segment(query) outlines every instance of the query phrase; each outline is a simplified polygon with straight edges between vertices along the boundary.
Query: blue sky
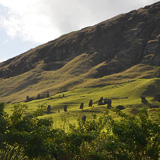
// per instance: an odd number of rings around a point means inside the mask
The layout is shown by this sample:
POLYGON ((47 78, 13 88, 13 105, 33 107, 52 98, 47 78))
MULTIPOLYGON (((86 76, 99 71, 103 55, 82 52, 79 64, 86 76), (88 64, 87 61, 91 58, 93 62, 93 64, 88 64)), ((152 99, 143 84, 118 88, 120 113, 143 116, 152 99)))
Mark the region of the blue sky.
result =
POLYGON ((0 62, 16 56, 29 50, 39 45, 55 39, 64 34, 89 26, 96 24, 102 21, 106 20, 119 14, 128 12, 132 10, 140 8, 159 1, 156 0, 97 0, 0 0, 0 62))

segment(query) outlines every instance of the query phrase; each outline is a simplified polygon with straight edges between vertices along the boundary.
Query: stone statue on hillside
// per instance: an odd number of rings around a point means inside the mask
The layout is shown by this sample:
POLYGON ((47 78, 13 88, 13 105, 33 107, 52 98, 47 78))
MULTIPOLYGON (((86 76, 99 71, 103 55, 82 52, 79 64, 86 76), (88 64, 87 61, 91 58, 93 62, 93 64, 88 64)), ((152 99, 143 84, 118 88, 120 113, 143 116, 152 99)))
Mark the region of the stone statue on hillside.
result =
POLYGON ((38 94, 37 99, 38 99, 42 98, 40 96, 40 94, 38 94))
POLYGON ((29 96, 26 96, 26 102, 30 101, 30 100, 29 96))
POLYGON ((84 121, 86 121, 86 116, 82 116, 82 121, 86 122, 84 121))
POLYGON ((69 106, 65 105, 64 108, 64 112, 67 112, 67 107, 69 106))
POLYGON ((49 97, 49 93, 48 91, 46 97, 49 97))
POLYGON ((48 104, 47 110, 47 114, 50 114, 51 110, 51 106, 49 105, 48 104))
POLYGON ((142 103, 151 108, 153 107, 153 105, 147 101, 145 97, 142 96, 141 99, 142 103))
POLYGON ((92 107, 93 103, 92 99, 91 101, 90 99, 89 106, 90 107, 92 107))
POLYGON ((81 103, 80 108, 81 109, 83 110, 84 104, 85 103, 81 103))
POLYGON ((98 105, 103 105, 103 97, 101 97, 98 103, 98 105))
POLYGON ((141 96, 141 99, 142 103, 147 104, 148 102, 144 96, 141 96))
POLYGON ((111 103, 112 103, 111 99, 107 99, 107 105, 108 103, 107 108, 110 109, 111 107, 111 103))

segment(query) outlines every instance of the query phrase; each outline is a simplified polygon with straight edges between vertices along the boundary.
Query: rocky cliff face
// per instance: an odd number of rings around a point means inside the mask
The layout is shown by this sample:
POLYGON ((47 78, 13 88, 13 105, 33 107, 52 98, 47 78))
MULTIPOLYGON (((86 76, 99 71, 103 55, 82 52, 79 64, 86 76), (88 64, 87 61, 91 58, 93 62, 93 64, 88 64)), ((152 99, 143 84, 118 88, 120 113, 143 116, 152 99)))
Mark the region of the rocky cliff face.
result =
POLYGON ((87 62, 89 68, 85 70, 86 77, 95 77, 95 78, 122 71, 136 64, 141 63, 149 64, 153 65, 160 66, 160 2, 159 2, 152 5, 136 10, 130 12, 126 14, 123 14, 98 24, 94 26, 85 28, 79 31, 74 32, 64 35, 57 39, 40 46, 18 56, 2 63, 0 63, 0 78, 6 78, 18 75, 36 68, 41 68, 41 71, 57 71, 59 70, 77 57, 85 53, 89 58, 87 62))

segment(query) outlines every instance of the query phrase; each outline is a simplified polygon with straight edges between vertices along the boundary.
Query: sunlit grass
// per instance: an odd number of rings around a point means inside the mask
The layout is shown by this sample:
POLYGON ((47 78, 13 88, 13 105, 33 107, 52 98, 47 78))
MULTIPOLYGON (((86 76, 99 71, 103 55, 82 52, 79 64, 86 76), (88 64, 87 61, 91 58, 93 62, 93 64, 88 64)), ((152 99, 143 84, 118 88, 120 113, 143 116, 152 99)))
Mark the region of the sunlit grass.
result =
MULTIPOLYGON (((154 92, 157 93, 158 91, 157 84, 159 86, 160 80, 156 78, 151 79, 139 79, 131 81, 125 83, 108 85, 103 87, 81 88, 70 91, 63 92, 55 95, 48 98, 34 100, 29 102, 23 103, 28 105, 27 113, 31 113, 35 111, 39 105, 46 105, 46 107, 51 104, 51 113, 47 115, 47 107, 44 112, 44 115, 39 118, 52 118, 54 123, 53 124, 53 128, 62 128, 67 127, 66 130, 68 130, 69 123, 77 125, 77 118, 81 119, 83 115, 87 116, 87 119, 91 119, 95 113, 98 116, 102 116, 107 106, 108 105, 98 105, 98 102, 101 97, 106 98, 112 99, 112 107, 115 107, 119 105, 123 105, 126 109, 123 110, 125 113, 134 115, 135 116, 138 112, 139 108, 144 106, 141 101, 141 95, 150 92, 146 90, 152 89, 151 91, 154 97, 154 92), (90 100, 93 100, 93 104, 94 108, 93 109, 88 105, 90 100), (84 107, 83 111, 79 108, 81 103, 84 103, 84 107), (64 112, 64 107, 66 104, 68 107, 68 112, 64 112)), ((150 104, 155 105, 160 105, 159 102, 155 101, 153 97, 149 96, 146 94, 146 98, 150 104)), ((11 113, 11 110, 13 110, 13 104, 7 104, 5 110, 6 112, 11 113)), ((159 109, 149 109, 149 113, 151 113, 151 118, 154 118, 155 113, 159 109)), ((111 112, 113 117, 116 119, 118 117, 111 112)))

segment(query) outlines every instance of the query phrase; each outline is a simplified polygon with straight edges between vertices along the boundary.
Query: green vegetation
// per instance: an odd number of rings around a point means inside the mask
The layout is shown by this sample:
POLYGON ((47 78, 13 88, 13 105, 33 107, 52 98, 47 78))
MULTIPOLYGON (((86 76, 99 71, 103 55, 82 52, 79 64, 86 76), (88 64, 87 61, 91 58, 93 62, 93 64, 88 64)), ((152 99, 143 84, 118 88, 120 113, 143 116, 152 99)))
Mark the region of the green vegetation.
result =
MULTIPOLYGON (((62 128, 65 120, 67 127, 69 123, 76 124, 77 126, 77 118, 81 117, 85 114, 89 120, 94 113, 98 116, 102 115, 107 105, 98 105, 98 102, 101 97, 108 98, 112 99, 112 107, 116 108, 115 107, 119 105, 123 105, 126 109, 125 108, 124 113, 136 115, 140 109, 143 105, 141 102, 141 96, 144 95, 151 105, 159 107, 160 103, 153 98, 159 93, 160 78, 154 78, 150 79, 140 79, 113 84, 105 86, 97 87, 90 87, 75 89, 71 91, 68 91, 57 94, 48 98, 33 100, 33 101, 22 103, 28 106, 27 112, 32 113, 36 110, 36 106, 43 104, 47 105, 51 105, 51 113, 47 115, 47 108, 44 112, 44 115, 40 118, 52 118, 54 122, 53 128, 62 128), (88 107, 89 102, 92 98, 94 108, 88 107), (66 114, 64 111, 64 105, 68 105, 68 111, 66 114), (81 103, 84 103, 84 107, 83 111, 79 108, 81 103), (57 112, 60 111, 60 113, 57 112), (64 93, 64 98, 63 96, 64 93)), ((9 114, 11 114, 13 109, 13 104, 6 104, 5 111, 9 114)), ((149 109, 149 115, 154 118, 155 109, 149 109)), ((115 114, 112 115, 116 118, 115 114)))
POLYGON ((122 112, 117 109, 105 109, 102 116, 96 116, 95 113, 90 120, 84 121, 80 119, 78 121, 78 127, 70 123, 68 132, 66 132, 62 129, 54 129, 51 127, 54 122, 50 119, 44 119, 38 118, 44 114, 44 105, 39 106, 37 110, 26 116, 27 105, 18 104, 14 105, 14 109, 11 115, 6 114, 4 111, 4 104, 0 103, 0 122, 1 126, 0 131, 0 158, 3 160, 7 159, 8 160, 21 157, 20 159, 32 159, 34 160, 39 159, 43 160, 56 159, 64 160, 65 159, 72 160, 76 159, 97 160, 132 160, 139 159, 137 160, 151 159, 158 160, 160 157, 160 113, 157 108, 157 118, 151 120, 146 109, 142 108, 137 116, 131 116, 122 112), (113 112, 119 118, 116 120, 111 116, 113 112))
POLYGON ((0 103, 0 159, 5 160, 15 159, 48 160, 86 160, 152 160, 160 160, 160 92, 159 41, 160 36, 159 31, 159 27, 155 26, 155 22, 158 22, 159 16, 158 12, 159 2, 151 6, 148 6, 139 10, 120 15, 111 19, 90 27, 64 35, 57 39, 37 47, 29 51, 7 61, 0 63, 0 101, 6 104, 0 103), (68 112, 64 111, 64 106, 68 106, 68 112), (80 104, 84 104, 83 110, 80 109, 80 104), (122 107, 123 111, 118 110, 117 106, 122 107), (105 104, 112 102, 109 108, 105 104), (52 107, 50 111, 46 110, 48 106, 52 107), (90 100, 94 105, 89 105, 90 100), (100 98, 104 103, 100 102, 100 98))
POLYGON ((140 96, 145 96, 149 103, 154 106, 160 106, 159 102, 153 98, 160 93, 159 84, 160 86, 160 79, 154 76, 159 72, 159 67, 155 67, 144 65, 137 65, 123 72, 95 79, 91 79, 83 78, 88 75, 84 74, 83 76, 66 78, 70 76, 69 71, 62 76, 65 77, 54 82, 55 75, 60 76, 52 71, 43 72, 43 74, 33 70, 30 72, 19 75, 21 77, 12 77, 0 82, 2 88, 1 92, 6 100, 21 100, 26 98, 27 95, 35 97, 40 93, 49 91, 50 97, 17 104, 7 103, 5 106, 2 116, 3 128, 1 132, 1 156, 9 160, 8 156, 21 157, 21 159, 56 159, 56 157, 60 159, 84 159, 85 156, 88 159, 124 159, 143 159, 158 159, 159 145, 155 144, 155 148, 151 145, 154 144, 154 137, 159 134, 159 121, 157 121, 159 108, 151 108, 147 105, 142 104, 140 96), (148 136, 141 125, 140 114, 143 107, 147 109, 147 114, 143 114, 146 120, 146 128, 150 124, 152 128, 148 132, 148 136), (112 109, 106 114, 106 105, 98 105, 98 102, 101 97, 112 99, 112 109), (139 134, 145 142, 144 147, 138 140, 133 139, 139 134), (125 108, 122 113, 113 109, 122 104, 125 108), (51 104, 51 113, 47 115, 47 106, 51 104), (94 107, 95 108, 88 107, 89 102, 92 98, 94 107), (82 116, 86 116, 87 121, 85 123, 81 121, 82 116), (84 103, 84 107, 83 111, 79 109, 81 103, 84 103), (64 106, 68 104, 68 112, 64 112, 64 106), (122 128, 123 126, 124 133, 115 129, 116 128, 122 128), (29 87, 23 89, 18 87, 28 85, 29 83, 29 87), (124 141, 124 137, 128 137, 129 144, 124 141), (34 84, 30 84, 30 80, 37 83, 34 84), (39 111, 36 110, 36 106, 39 106, 39 111), (136 134, 134 138, 129 136, 136 134), (131 127, 131 123, 135 127, 131 127), (131 130, 127 130, 130 126, 131 130), (155 152, 150 151, 155 149, 155 152), (27 119, 23 118, 29 116, 27 119), (157 127, 156 131, 153 129, 157 127), (137 129, 138 133, 135 133, 137 129), (144 133, 144 138, 142 135, 144 133))

